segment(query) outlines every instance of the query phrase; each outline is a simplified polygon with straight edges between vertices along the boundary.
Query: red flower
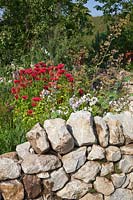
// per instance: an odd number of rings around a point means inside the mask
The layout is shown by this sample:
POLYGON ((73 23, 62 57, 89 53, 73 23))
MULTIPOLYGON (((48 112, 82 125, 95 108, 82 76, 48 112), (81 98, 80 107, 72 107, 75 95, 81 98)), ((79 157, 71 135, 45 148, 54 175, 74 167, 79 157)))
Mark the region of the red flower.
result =
POLYGON ((83 89, 79 89, 78 93, 79 93, 81 97, 84 93, 83 89))
POLYGON ((57 68, 60 69, 64 68, 64 64, 58 64, 57 68))
POLYGON ((29 96, 25 95, 21 97, 23 98, 21 99, 27 100, 29 98, 27 97, 29 96))
POLYGON ((11 89, 11 93, 14 94, 18 93, 16 92, 16 88, 12 87, 11 89))
POLYGON ((42 100, 41 99, 40 97, 39 97, 33 97, 32 100, 37 102, 42 100))
POLYGON ((14 83, 20 83, 20 80, 14 80, 14 83))
POLYGON ((32 105, 31 103, 32 107, 38 106, 37 105, 37 104, 33 102, 32 101, 32 105))
POLYGON ((13 87, 11 89, 11 93, 14 94, 15 94, 19 93, 20 89, 21 88, 17 88, 13 87))
POLYGON ((16 100, 20 97, 16 94, 15 97, 16 100))
POLYGON ((59 79, 55 77, 52 78, 51 76, 50 80, 53 81, 57 81, 59 79))
POLYGON ((69 77, 68 80, 69 82, 73 82, 74 80, 74 78, 73 77, 69 77))
POLYGON ((68 78, 72 77, 72 75, 68 73, 67 73, 64 75, 68 78))
POLYGON ((33 110, 28 110, 27 113, 28 115, 32 115, 33 114, 33 110))

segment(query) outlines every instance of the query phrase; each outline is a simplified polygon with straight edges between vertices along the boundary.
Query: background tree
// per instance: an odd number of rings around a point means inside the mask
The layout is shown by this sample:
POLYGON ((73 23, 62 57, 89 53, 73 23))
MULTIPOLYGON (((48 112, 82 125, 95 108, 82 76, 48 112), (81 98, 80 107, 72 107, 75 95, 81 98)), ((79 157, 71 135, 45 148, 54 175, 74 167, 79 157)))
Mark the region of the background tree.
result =
POLYGON ((70 60, 72 59, 68 56, 72 50, 73 51, 78 52, 82 46, 86 46, 86 42, 84 40, 85 35, 91 34, 92 30, 92 26, 89 11, 84 5, 85 1, 77 1, 74 3, 70 0, 18 0, 10 1, 0 0, 0 7, 3 11, 2 18, 0 22, 0 43, 1 49, 0 53, 1 61, 1 66, 2 66, 15 62, 20 64, 26 61, 31 62, 31 61, 35 62, 35 57, 40 56, 52 59, 55 63, 70 60), (38 52, 38 56, 36 52, 38 52))

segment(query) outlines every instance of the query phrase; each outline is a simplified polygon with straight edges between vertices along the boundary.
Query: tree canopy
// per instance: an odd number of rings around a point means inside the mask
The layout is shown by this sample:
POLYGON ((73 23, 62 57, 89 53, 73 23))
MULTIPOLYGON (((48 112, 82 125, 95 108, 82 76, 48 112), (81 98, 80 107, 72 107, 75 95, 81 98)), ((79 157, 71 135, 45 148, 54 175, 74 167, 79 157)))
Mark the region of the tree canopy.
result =
POLYGON ((0 36, 1 50, 0 55, 2 59, 2 63, 8 64, 15 60, 21 61, 22 56, 26 55, 30 52, 32 53, 36 51, 43 50, 43 48, 48 52, 52 59, 56 60, 58 62, 60 58, 60 62, 65 58, 65 54, 73 47, 76 51, 80 49, 78 39, 80 42, 80 46, 84 46, 86 44, 83 40, 84 35, 92 33, 92 27, 91 20, 88 8, 83 5, 87 2, 79 0, 74 3, 70 0, 16 0, 10 1, 0 0, 0 7, 3 11, 3 15, 0 24, 0 29, 1 33, 0 36))

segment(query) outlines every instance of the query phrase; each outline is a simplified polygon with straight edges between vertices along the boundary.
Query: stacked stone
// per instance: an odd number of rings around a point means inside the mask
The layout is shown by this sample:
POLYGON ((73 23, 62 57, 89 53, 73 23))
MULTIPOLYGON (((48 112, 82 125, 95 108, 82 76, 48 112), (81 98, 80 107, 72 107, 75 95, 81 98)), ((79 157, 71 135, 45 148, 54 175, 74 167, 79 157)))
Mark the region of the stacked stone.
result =
POLYGON ((94 117, 87 111, 79 111, 71 114, 67 122, 64 120, 59 118, 45 120, 43 126, 38 123, 26 134, 28 142, 20 144, 16 147, 16 152, 7 153, 0 156, 0 199, 9 200, 61 200, 77 199, 84 200, 133 200, 133 120, 133 116, 129 111, 114 115, 109 113, 103 118, 98 116, 94 117))

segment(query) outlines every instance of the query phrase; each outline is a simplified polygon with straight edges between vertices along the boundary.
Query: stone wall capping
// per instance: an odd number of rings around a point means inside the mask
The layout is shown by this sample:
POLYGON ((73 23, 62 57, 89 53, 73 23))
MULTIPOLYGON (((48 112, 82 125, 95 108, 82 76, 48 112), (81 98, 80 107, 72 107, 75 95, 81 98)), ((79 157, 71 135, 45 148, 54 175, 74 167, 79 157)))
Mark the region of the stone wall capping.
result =
POLYGON ((68 120, 66 121, 60 118, 44 120, 44 126, 37 122, 32 129, 25 134, 28 141, 17 145, 15 152, 10 152, 0 155, 0 199, 5 200, 86 200, 133 200, 133 119, 133 115, 131 112, 127 111, 117 114, 108 113, 103 117, 93 117, 91 113, 86 111, 78 111, 71 114, 68 120))

